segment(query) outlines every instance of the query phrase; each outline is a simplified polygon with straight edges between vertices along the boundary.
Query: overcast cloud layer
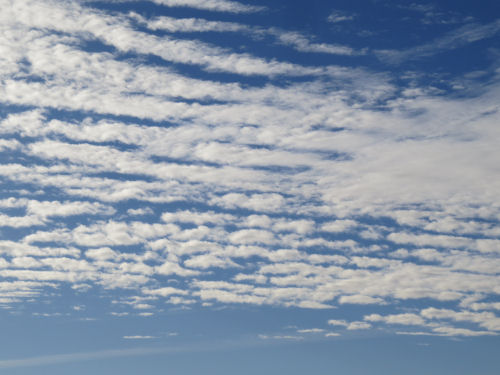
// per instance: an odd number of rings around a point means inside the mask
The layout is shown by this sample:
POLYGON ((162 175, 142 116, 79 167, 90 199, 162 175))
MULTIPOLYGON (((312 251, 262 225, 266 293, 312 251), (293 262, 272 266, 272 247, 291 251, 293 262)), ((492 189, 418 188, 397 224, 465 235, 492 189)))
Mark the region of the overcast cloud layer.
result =
MULTIPOLYGON (((59 300, 54 291, 69 287, 75 295, 102 295, 112 316, 156 315, 169 308, 210 309, 233 304, 331 310, 331 319, 289 334, 256 333, 261 340, 297 340, 315 334, 332 338, 361 330, 387 329, 395 335, 487 336, 500 334, 500 147, 500 70, 496 64, 449 79, 444 75, 422 81, 423 72, 407 69, 405 77, 392 72, 406 63, 498 38, 500 20, 484 24, 456 16, 449 31, 431 40, 399 50, 354 46, 317 40, 309 33, 273 25, 243 23, 242 13, 264 18, 272 8, 230 1, 154 0, 163 15, 111 10, 88 1, 0 0, 0 181, 0 306, 8 313, 41 300, 59 300), (343 307, 363 306, 363 315, 351 320, 336 318, 343 307), (223 35, 267 47, 266 52, 225 42, 223 35), (168 9, 196 9, 191 18, 168 16, 168 9), (273 48, 286 49, 306 59, 269 55, 273 48), (448 80, 446 89, 436 85, 437 80, 448 80)), ((321 21, 337 28, 356 19, 355 14, 334 10, 321 21)), ((153 339, 158 333, 143 335, 127 332, 123 339, 153 339)), ((487 52, 498 57, 500 50, 492 48, 487 52)), ((433 21, 431 9, 424 20, 433 21)))

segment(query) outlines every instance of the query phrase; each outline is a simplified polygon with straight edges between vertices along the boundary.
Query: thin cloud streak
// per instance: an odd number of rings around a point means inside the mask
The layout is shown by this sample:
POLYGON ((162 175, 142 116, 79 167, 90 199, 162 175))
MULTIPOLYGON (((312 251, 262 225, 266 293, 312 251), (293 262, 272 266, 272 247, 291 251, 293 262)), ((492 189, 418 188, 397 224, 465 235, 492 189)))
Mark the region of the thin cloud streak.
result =
MULTIPOLYGON (((267 8, 263 6, 253 6, 234 1, 226 0, 149 0, 149 2, 159 5, 169 7, 181 7, 197 9, 208 11, 233 13, 253 13, 265 11, 267 8)), ((120 3, 133 2, 136 0, 110 0, 107 2, 120 3)), ((96 0, 80 0, 80 2, 92 2, 96 0)))
POLYGON ((89 361, 126 357, 136 357, 162 355, 170 355, 178 353, 202 352, 206 352, 230 350, 236 348, 243 348, 272 345, 272 343, 266 343, 256 337, 234 340, 221 340, 206 342, 199 342, 186 345, 179 345, 166 347, 146 348, 142 347, 125 349, 116 349, 97 351, 38 356, 15 359, 8 359, 0 360, 0 369, 32 367, 89 361))
POLYGON ((185 18, 181 19, 170 17, 159 17, 149 20, 136 14, 132 14, 132 17, 152 30, 162 30, 170 33, 179 32, 187 33, 198 32, 234 32, 242 33, 256 39, 260 39, 266 36, 270 36, 275 39, 275 43, 292 47, 298 51, 303 52, 355 56, 365 54, 365 51, 357 51, 347 46, 324 43, 318 43, 314 42, 305 34, 295 31, 289 31, 273 27, 267 28, 230 22, 213 21, 197 18, 185 18))
POLYGON ((435 55, 444 51, 456 49, 464 46, 468 44, 492 37, 498 34, 500 30, 500 20, 495 21, 485 25, 471 24, 465 25, 449 33, 442 37, 437 38, 432 42, 404 50, 381 50, 375 51, 376 56, 383 61, 392 64, 399 64, 407 60, 419 59, 435 55))

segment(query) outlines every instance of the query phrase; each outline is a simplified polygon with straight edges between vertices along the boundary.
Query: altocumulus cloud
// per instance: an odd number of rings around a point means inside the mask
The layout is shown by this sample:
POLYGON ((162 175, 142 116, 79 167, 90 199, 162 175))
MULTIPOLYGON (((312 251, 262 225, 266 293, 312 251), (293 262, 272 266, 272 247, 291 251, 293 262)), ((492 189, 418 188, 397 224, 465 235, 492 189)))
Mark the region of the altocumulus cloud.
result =
MULTIPOLYGON (((267 27, 226 20, 233 14, 264 14, 269 8, 230 1, 154 0, 162 8, 182 7, 210 12, 211 19, 158 17, 93 8, 92 2, 0 0, 0 97, 2 108, 0 123, 1 228, 6 234, 0 241, 0 306, 32 303, 63 284, 87 294, 102 290, 118 294, 108 302, 126 311, 111 313, 117 317, 132 314, 151 316, 168 307, 216 306, 230 304, 315 309, 360 305, 367 314, 350 321, 333 317, 319 328, 297 330, 302 334, 321 333, 332 338, 341 333, 325 331, 332 326, 346 334, 383 325, 397 333, 454 336, 498 335, 500 329, 496 299, 500 293, 499 114, 500 90, 498 70, 490 70, 491 83, 469 95, 446 95, 416 81, 403 88, 390 71, 357 64, 308 64, 224 45, 223 39, 210 38, 211 33, 228 33, 243 40, 290 49, 299 54, 355 59, 366 54, 391 64, 433 56, 440 47, 453 50, 498 35, 499 23, 463 25, 428 43, 400 51, 359 48, 317 41, 312 36, 273 25, 267 27), (427 305, 409 312, 400 310, 409 300, 423 300, 427 305), (381 305, 393 313, 379 314, 381 305)), ((326 22, 337 25, 352 24, 359 15, 333 10, 326 22)), ((34 364, 100 357, 99 353, 29 359, 34 364)), ((260 339, 301 340, 302 335, 262 334, 260 339)), ((157 336, 121 336, 127 340, 153 339, 157 336)), ((143 352, 139 351, 103 353, 112 357, 143 352)), ((0 361, 0 367, 17 367, 17 361, 0 361)))

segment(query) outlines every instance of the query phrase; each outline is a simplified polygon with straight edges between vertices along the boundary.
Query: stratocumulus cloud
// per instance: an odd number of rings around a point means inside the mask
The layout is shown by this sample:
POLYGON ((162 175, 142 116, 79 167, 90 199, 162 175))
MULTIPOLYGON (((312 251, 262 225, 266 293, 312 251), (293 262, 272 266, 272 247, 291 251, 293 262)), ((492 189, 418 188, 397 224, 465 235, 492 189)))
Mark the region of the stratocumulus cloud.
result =
MULTIPOLYGON (((0 122, 0 175, 4 189, 0 199, 0 227, 5 234, 0 241, 0 305, 7 308, 30 303, 64 285, 82 293, 98 290, 118 294, 108 302, 126 311, 110 313, 115 317, 156 315, 163 309, 241 305, 327 310, 348 305, 362 306, 366 314, 350 321, 335 318, 317 323, 324 328, 303 328, 292 334, 261 334, 260 339, 303 340, 296 333, 337 337, 339 333, 325 331, 333 327, 344 334, 384 327, 400 334, 455 336, 497 335, 500 331, 497 299, 500 292, 500 230, 499 71, 490 68, 491 82, 469 95, 447 95, 416 80, 403 88, 388 68, 380 69, 356 64, 313 63, 244 51, 203 34, 228 33, 309 56, 377 59, 393 63, 430 57, 439 49, 453 49, 498 35, 498 20, 484 25, 466 24, 426 44, 401 50, 368 49, 314 40, 309 34, 272 25, 266 27, 227 20, 228 15, 259 14, 267 8, 230 1, 154 0, 155 6, 187 8, 226 14, 224 20, 143 15, 98 9, 89 2, 0 0, 0 78, 1 117, 0 122), (407 301, 425 301, 422 306, 403 311, 407 301), (380 306, 393 312, 380 314, 380 306)), ((28 363, 39 364, 100 357, 98 352, 80 355, 29 359, 28 363)), ((358 15, 332 10, 327 22, 336 25, 350 24, 358 15)), ((123 335, 124 340, 153 339, 156 335, 123 335)), ((0 361, 0 367, 17 367, 20 361, 0 361)), ((102 354, 112 356, 143 353, 131 351, 102 354)))

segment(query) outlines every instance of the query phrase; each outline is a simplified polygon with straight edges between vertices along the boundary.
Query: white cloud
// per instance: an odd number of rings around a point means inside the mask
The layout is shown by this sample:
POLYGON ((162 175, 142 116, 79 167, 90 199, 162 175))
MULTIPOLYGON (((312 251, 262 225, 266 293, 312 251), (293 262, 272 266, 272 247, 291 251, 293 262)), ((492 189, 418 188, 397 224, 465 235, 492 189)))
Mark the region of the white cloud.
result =
POLYGON ((155 3, 166 6, 173 7, 189 7, 206 10, 223 12, 244 13, 260 12, 266 9, 265 7, 248 5, 239 2, 226 0, 202 0, 204 1, 196 0, 151 0, 155 3))
POLYGON ((352 295, 350 296, 341 296, 339 299, 339 303, 342 304, 358 304, 362 305, 369 304, 384 304, 384 299, 369 296, 361 295, 352 295))
POLYGON ((329 325, 340 326, 346 326, 349 324, 344 320, 338 320, 332 319, 327 321, 329 325))
POLYGON ((278 211, 283 208, 285 201, 282 195, 274 193, 268 194, 252 194, 250 197, 244 194, 234 193, 230 193, 219 197, 214 197, 210 203, 224 207, 229 208, 241 207, 257 211, 278 211))
POLYGON ((372 314, 364 317, 365 320, 372 322, 378 322, 382 321, 388 324, 413 325, 421 326, 426 324, 423 318, 417 314, 407 313, 402 314, 398 314, 383 316, 376 314, 372 314))
MULTIPOLYGON (((13 281, 0 284, 2 306, 37 298, 47 290, 67 285, 80 292, 119 288, 138 295, 122 308, 148 310, 138 316, 152 316, 161 306, 200 304, 214 306, 233 303, 323 309, 349 304, 364 305, 365 321, 330 320, 329 324, 348 330, 370 329, 370 324, 421 326, 438 335, 480 335, 498 331, 497 304, 491 301, 499 294, 499 176, 498 86, 495 79, 474 97, 452 97, 418 86, 406 91, 391 83, 392 73, 334 66, 315 68, 253 55, 175 35, 162 36, 134 28, 136 16, 117 15, 67 2, 3 1, 0 22, 11 32, 0 35, 0 96, 3 104, 33 108, 0 118, 0 151, 13 158, 0 162, 0 176, 8 191, 0 201, 0 226, 15 237, 0 241, 0 276, 13 281), (422 299, 429 307, 418 314, 404 310, 406 301, 422 299), (85 42, 102 43, 110 52, 89 52, 85 42), (468 310, 460 311, 430 308, 444 301, 468 310), (383 315, 368 314, 373 305, 395 310, 383 315), (199 78, 189 77, 185 66, 200 68, 199 78), (250 75, 262 75, 263 84, 247 83, 250 75), (164 64, 150 64, 144 56, 157 56, 164 64), (69 119, 57 118, 54 111, 63 109, 69 119), (213 71, 228 73, 223 80, 213 71), (469 324, 478 325, 482 330, 472 331, 469 324)), ((146 18, 147 25, 172 31, 247 31, 246 25, 194 19, 146 18)), ((276 41, 310 52, 352 53, 347 47, 316 43, 309 36, 270 27, 263 30, 276 41)), ((465 27, 416 52, 425 55, 440 46, 450 48, 497 34, 497 22, 481 27, 465 27)), ((244 12, 258 9, 238 3, 223 1, 193 1, 164 2, 165 6, 187 6, 211 11, 244 12)), ((355 15, 336 12, 329 18, 334 23, 350 21, 355 15)), ((397 58, 415 58, 410 49, 397 58)))
POLYGON ((324 329, 316 328, 313 328, 309 329, 300 329, 296 331, 299 333, 320 333, 324 332, 324 329))
POLYGON ((481 25, 475 24, 468 24, 450 32, 443 37, 439 37, 428 43, 404 50, 382 50, 376 52, 380 59, 394 64, 398 64, 406 60, 417 59, 434 55, 446 50, 456 49, 468 44, 496 35, 500 30, 500 21, 496 20, 488 24, 481 25))
POLYGON ((464 336, 468 337, 483 336, 489 336, 496 335, 496 333, 488 331, 476 331, 464 328, 444 327, 437 327, 432 330, 438 334, 446 336, 464 336))
POLYGON ((404 325, 425 327, 431 330, 427 332, 416 331, 400 332, 397 334, 420 335, 464 336, 474 336, 497 335, 500 330, 500 319, 494 314, 490 312, 486 312, 456 311, 448 309, 441 309, 430 307, 421 310, 419 314, 409 313, 394 314, 383 316, 376 314, 371 314, 364 317, 364 321, 375 322, 381 322, 392 325, 404 325), (485 329, 484 331, 473 330, 463 327, 456 327, 449 325, 449 321, 460 322, 476 324, 485 329))
POLYGON ((24 227, 39 226, 44 224, 44 220, 39 217, 35 216, 24 216, 20 217, 10 216, 0 214, 0 226, 5 227, 21 228, 24 227))
POLYGON ((355 19, 355 15, 344 11, 336 10, 335 10, 328 16, 327 20, 332 23, 338 23, 342 22, 351 21, 355 19))
POLYGON ((486 329, 490 331, 500 331, 500 318, 491 312, 484 312, 456 311, 445 309, 427 308, 421 311, 421 315, 427 318, 432 319, 448 319, 460 322, 473 322, 486 329))
POLYGON ((300 234, 306 234, 312 232, 314 229, 315 223, 311 220, 306 220, 284 221, 285 220, 274 223, 273 229, 279 232, 284 231, 291 231, 296 232, 300 234))
POLYGON ((276 240, 272 232, 267 231, 263 230, 251 229, 247 229, 234 232, 229 236, 229 241, 233 243, 240 244, 250 244, 259 243, 268 244, 272 244, 276 242, 276 240))
POLYGON ((188 294, 188 292, 184 290, 176 288, 170 287, 162 287, 164 288, 154 289, 144 289, 143 288, 142 293, 149 295, 165 297, 172 295, 184 295, 188 294))
POLYGON ((15 139, 13 140, 0 139, 0 152, 2 152, 6 150, 16 149, 21 147, 21 143, 15 139))
POLYGON ((162 220, 166 222, 178 222, 193 223, 198 225, 207 224, 223 224, 236 221, 236 217, 234 215, 217 213, 212 211, 208 212, 179 211, 177 212, 167 212, 162 215, 162 220))
POLYGON ((189 305, 197 303, 198 301, 194 299, 187 299, 182 297, 174 296, 172 297, 170 297, 167 301, 167 303, 174 305, 184 305, 184 307, 187 305, 189 305))
POLYGON ((147 207, 145 208, 129 209, 127 210, 127 214, 131 216, 139 216, 150 215, 154 213, 154 212, 151 208, 147 207))
POLYGON ((127 312, 111 312, 110 314, 113 316, 121 317, 122 316, 126 316, 130 314, 127 312))
POLYGON ((340 336, 340 334, 335 332, 329 332, 325 334, 325 337, 336 337, 340 336))
MULTIPOLYGON (((50 29, 62 32, 78 32, 88 33, 103 42, 113 46, 121 51, 156 55, 167 61, 201 65, 212 71, 230 71, 240 74, 309 74, 321 73, 321 69, 306 68, 290 63, 273 61, 269 61, 246 54, 232 53, 225 49, 199 42, 187 40, 175 40, 165 36, 160 39, 152 35, 136 31, 127 24, 127 20, 123 18, 114 18, 105 14, 80 7, 77 3, 70 3, 56 4, 48 2, 41 4, 37 2, 25 2, 14 7, 5 7, 4 20, 17 21, 22 24, 41 29, 50 29), (36 17, 37 14, 44 14, 46 17, 36 17)), ((191 2, 200 6, 199 2, 191 2)))
POLYGON ((351 322, 347 325, 347 329, 350 330, 362 330, 371 328, 371 324, 364 322, 358 322, 354 321, 356 322, 351 322))
POLYGON ((69 216, 86 214, 87 215, 111 215, 115 213, 115 210, 111 207, 95 202, 82 202, 76 201, 70 202, 46 201, 38 202, 40 201, 30 200, 27 205, 27 212, 31 214, 43 217, 60 216, 64 217, 69 216))
POLYGON ((344 320, 340 320, 332 319, 327 321, 329 325, 337 326, 341 326, 344 327, 348 330, 362 330, 367 329, 371 327, 371 324, 361 321, 355 321, 349 322, 344 320))
POLYGON ((351 228, 355 227, 359 224, 356 221, 347 219, 345 220, 336 220, 332 222, 328 222, 323 224, 322 223, 321 230, 329 232, 342 232, 351 230, 351 228))
POLYGON ((239 267, 237 263, 233 262, 230 258, 224 258, 211 254, 203 254, 201 255, 194 256, 184 262, 187 267, 194 268, 204 269, 217 267, 218 268, 230 268, 239 267))
POLYGON ((267 277, 263 275, 251 275, 241 274, 237 274, 234 278, 235 281, 252 281, 259 284, 263 284, 267 282, 267 277))
POLYGON ((275 38, 276 43, 289 46, 301 52, 334 54, 341 55, 358 55, 363 53, 347 46, 324 43, 316 43, 304 34, 296 31, 287 31, 275 27, 269 28, 265 28, 230 22, 214 21, 210 21, 198 18, 184 18, 180 19, 169 17, 159 17, 152 20, 146 20, 140 16, 136 14, 132 16, 152 30, 163 30, 169 32, 237 32, 246 34, 251 37, 256 38, 261 38, 265 36, 270 36, 275 38))
POLYGON ((171 32, 242 32, 252 30, 249 26, 232 22, 214 21, 210 21, 205 19, 195 18, 176 18, 163 16, 148 20, 137 14, 133 14, 132 16, 143 24, 147 25, 147 27, 153 30, 161 30, 171 32))

